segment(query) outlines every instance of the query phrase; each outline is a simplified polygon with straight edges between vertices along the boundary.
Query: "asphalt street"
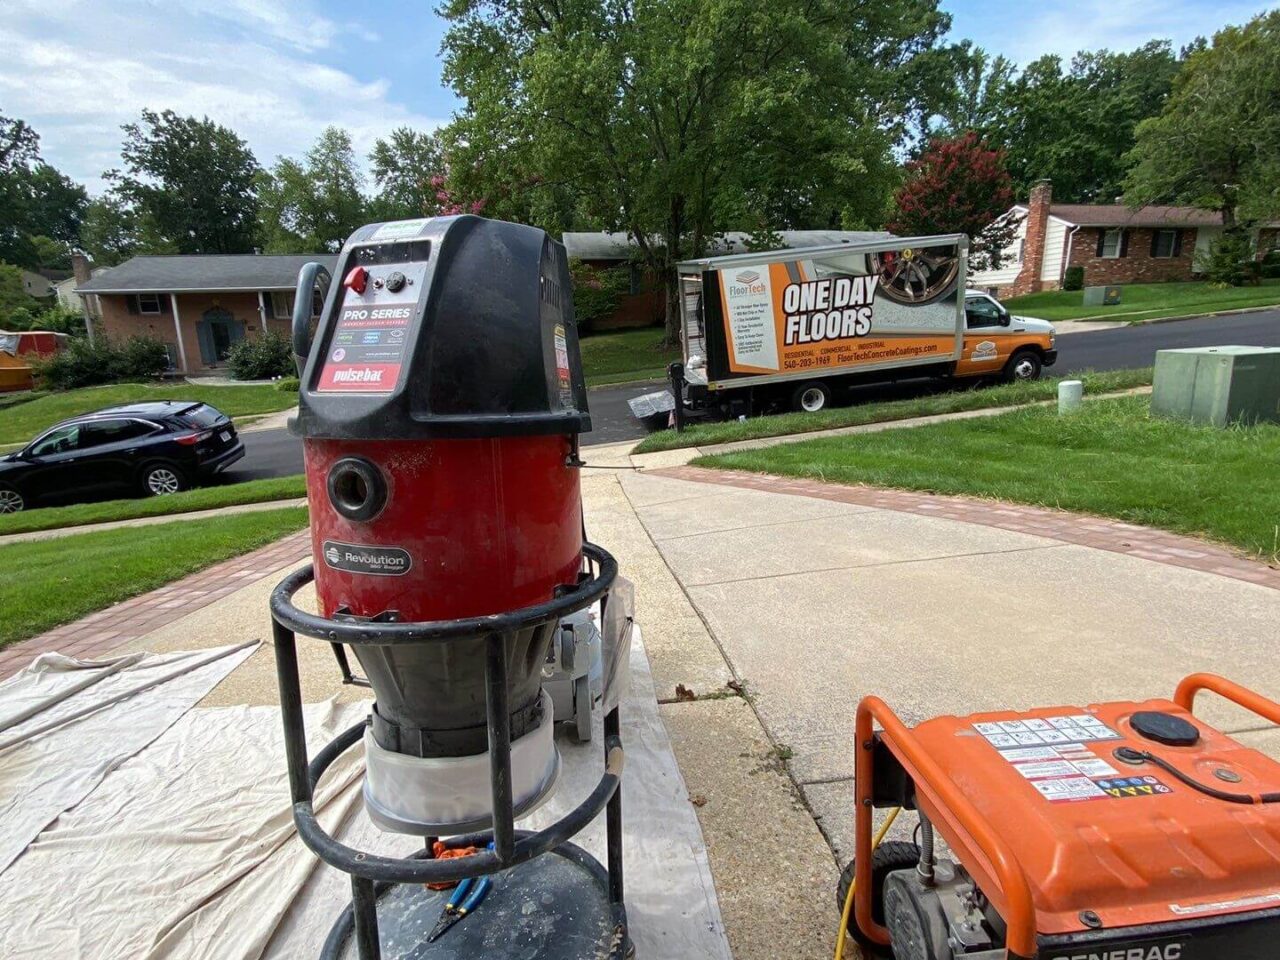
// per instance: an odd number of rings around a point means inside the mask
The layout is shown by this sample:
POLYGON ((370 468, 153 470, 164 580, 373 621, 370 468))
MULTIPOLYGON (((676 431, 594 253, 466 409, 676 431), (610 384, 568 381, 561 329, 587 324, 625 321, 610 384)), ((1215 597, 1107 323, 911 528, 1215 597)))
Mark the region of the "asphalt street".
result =
MULTIPOLYGON (((1063 335, 1058 338, 1059 360, 1049 373, 1056 376, 1092 370, 1110 370, 1151 365, 1158 349, 1232 344, 1260 346, 1280 346, 1280 309, 1233 316, 1211 317, 1063 335)), ((230 481, 292 475, 302 472, 301 443, 284 429, 243 433, 247 456, 225 475, 230 481)), ((583 446, 642 438, 648 430, 633 418, 627 402, 632 397, 661 388, 659 383, 593 389, 588 396, 594 429, 583 437, 583 446)), ((886 387, 861 388, 855 395, 855 402, 938 390, 937 382, 917 382, 886 387)))

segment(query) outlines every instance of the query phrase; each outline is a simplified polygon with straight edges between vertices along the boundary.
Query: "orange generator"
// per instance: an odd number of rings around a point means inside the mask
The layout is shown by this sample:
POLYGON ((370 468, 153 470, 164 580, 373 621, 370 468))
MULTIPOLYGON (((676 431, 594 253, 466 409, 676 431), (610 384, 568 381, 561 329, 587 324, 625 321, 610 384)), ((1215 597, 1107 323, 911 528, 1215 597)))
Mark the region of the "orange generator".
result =
POLYGON ((1273 724, 1280 724, 1280 705, 1219 676, 1198 673, 1180 683, 1174 698, 933 718, 910 729, 877 697, 863 699, 856 717, 856 856, 841 879, 842 924, 867 955, 912 960, 1267 960, 1280 956, 1280 763, 1198 720, 1191 711, 1198 691, 1213 691, 1273 724), (918 810, 917 842, 878 843, 872 834, 874 808, 918 810), (943 840, 951 857, 938 855, 943 840))

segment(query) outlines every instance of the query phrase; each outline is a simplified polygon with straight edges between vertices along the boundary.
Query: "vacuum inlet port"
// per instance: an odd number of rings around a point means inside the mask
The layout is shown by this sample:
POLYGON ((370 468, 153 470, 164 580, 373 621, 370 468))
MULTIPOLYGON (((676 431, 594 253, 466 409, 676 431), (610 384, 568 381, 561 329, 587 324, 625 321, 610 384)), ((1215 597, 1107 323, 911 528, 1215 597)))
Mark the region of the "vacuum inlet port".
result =
POLYGON ((331 467, 327 480, 327 489, 330 500, 337 512, 345 518, 356 521, 368 521, 377 516, 385 506, 387 497, 387 486, 382 473, 376 465, 366 459, 357 457, 348 457, 340 460, 331 467))

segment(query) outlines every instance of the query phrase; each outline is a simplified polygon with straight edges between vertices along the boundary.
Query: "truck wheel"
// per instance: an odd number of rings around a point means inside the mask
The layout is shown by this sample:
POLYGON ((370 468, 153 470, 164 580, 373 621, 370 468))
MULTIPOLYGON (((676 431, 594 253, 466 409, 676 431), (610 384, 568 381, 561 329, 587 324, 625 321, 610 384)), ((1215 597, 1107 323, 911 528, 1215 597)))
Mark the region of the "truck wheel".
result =
MULTIPOLYGON (((872 857, 872 918, 882 925, 886 922, 883 900, 885 881, 892 871, 913 867, 919 862, 920 850, 915 843, 903 841, 885 841, 878 846, 872 857)), ((894 954, 892 948, 876 943, 861 932, 857 925, 855 917, 851 911, 847 927, 848 935, 857 943, 865 958, 892 958, 894 954)), ((855 863, 851 859, 842 872, 837 889, 837 907, 841 912, 854 876, 855 863)))
POLYGON ((1023 350, 1014 354, 1006 364, 1003 373, 1006 382, 1034 381, 1040 378, 1043 366, 1040 356, 1032 350, 1023 350))
POLYGON ((794 411, 813 413, 824 409, 830 405, 832 395, 829 387, 823 381, 811 381, 802 384, 792 393, 791 406, 794 411))

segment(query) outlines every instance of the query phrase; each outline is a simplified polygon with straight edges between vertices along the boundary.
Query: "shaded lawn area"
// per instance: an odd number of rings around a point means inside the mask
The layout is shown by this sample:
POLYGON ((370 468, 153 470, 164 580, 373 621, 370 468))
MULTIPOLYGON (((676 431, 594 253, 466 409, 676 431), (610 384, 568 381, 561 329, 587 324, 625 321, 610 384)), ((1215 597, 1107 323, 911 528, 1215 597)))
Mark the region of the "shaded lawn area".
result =
POLYGON ((660 327, 585 336, 579 341, 586 382, 590 386, 666 377, 667 364, 681 358, 680 347, 663 347, 661 342, 666 331, 660 327))
POLYGON ((1192 316, 1220 311, 1280 304, 1280 280, 1268 279, 1259 286, 1231 287, 1217 290, 1202 282, 1189 282, 1122 285, 1122 303, 1114 306, 1084 306, 1083 291, 1049 291, 1022 296, 1003 301, 1010 311, 1051 321, 1087 318, 1108 319, 1124 322, 1165 317, 1192 316))
POLYGON ((189 490, 166 496, 116 500, 28 510, 18 513, 0 515, 0 536, 10 534, 181 513, 235 505, 266 502, 306 496, 305 478, 301 475, 287 477, 258 480, 189 490))
POLYGON ((307 526, 307 509, 299 507, 200 520, 80 534, 48 540, 19 543, 0 548, 0 647, 14 643, 181 578, 220 561, 250 551, 307 526))
POLYGON ((1053 408, 1030 408, 994 417, 858 435, 822 439, 696 459, 696 465, 950 494, 965 494, 1107 516, 1134 523, 1222 541, 1270 562, 1280 561, 1280 484, 1276 480, 1280 451, 1280 425, 1269 424, 1221 429, 1150 417, 1148 396, 1088 401, 1082 410, 1061 418, 1053 408))
POLYGON ((1001 406, 1012 406, 1056 399, 1060 379, 1081 379, 1087 394, 1115 392, 1152 384, 1152 367, 1134 369, 1100 372, 1087 372, 1066 378, 1055 378, 985 387, 968 387, 958 384, 941 392, 900 400, 866 403, 809 413, 788 413, 750 418, 745 421, 692 424, 680 433, 670 429, 650 434, 633 449, 634 454, 763 438, 1001 406))
POLYGON ((0 445, 22 444, 30 440, 40 431, 64 419, 106 407, 135 402, 173 400, 209 403, 231 417, 270 413, 293 407, 297 404, 297 393, 277 390, 272 384, 253 384, 222 386, 129 383, 110 385, 47 393, 36 399, 0 410, 0 445))

